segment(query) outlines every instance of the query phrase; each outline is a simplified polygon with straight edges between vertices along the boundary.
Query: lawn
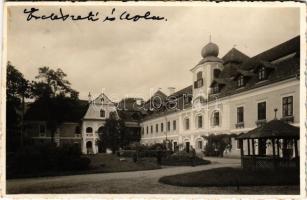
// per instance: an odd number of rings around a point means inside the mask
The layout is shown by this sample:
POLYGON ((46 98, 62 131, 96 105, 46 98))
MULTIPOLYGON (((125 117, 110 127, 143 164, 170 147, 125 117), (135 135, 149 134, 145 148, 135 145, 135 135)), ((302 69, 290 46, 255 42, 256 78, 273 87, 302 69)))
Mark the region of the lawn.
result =
POLYGON ((76 170, 58 171, 60 170, 35 171, 30 173, 16 174, 12 174, 9 176, 7 176, 7 179, 26 178, 41 177, 60 176, 75 175, 82 174, 105 173, 115 172, 136 171, 147 170, 160 169, 161 167, 156 163, 156 159, 151 158, 145 158, 141 159, 135 163, 131 158, 127 158, 121 161, 119 157, 115 155, 109 154, 96 154, 83 157, 88 157, 91 161, 88 169, 84 170, 76 170))
POLYGON ((224 186, 260 186, 269 185, 273 186, 284 185, 299 185, 299 171, 271 171, 267 170, 259 171, 250 171, 244 170, 240 168, 232 168, 226 167, 224 168, 219 168, 196 172, 163 177, 159 179, 159 182, 172 185, 181 186, 195 187, 224 186))
POLYGON ((155 158, 144 158, 140 159, 136 162, 133 162, 132 158, 121 158, 115 155, 109 154, 97 154, 89 156, 91 160, 90 167, 90 171, 95 172, 103 173, 110 172, 118 172, 133 171, 148 170, 159 169, 161 168, 157 163, 155 158))

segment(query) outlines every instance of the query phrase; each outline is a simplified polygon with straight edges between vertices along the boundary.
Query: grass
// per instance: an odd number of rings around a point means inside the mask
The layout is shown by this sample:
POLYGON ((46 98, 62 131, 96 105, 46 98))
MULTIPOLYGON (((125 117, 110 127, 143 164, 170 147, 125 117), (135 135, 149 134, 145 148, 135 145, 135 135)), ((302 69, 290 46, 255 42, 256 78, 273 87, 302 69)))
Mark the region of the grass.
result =
POLYGON ((113 172, 137 171, 146 170, 160 169, 161 167, 156 163, 156 159, 152 158, 144 158, 140 159, 136 162, 133 162, 132 158, 123 158, 126 159, 121 161, 119 157, 115 155, 109 154, 96 154, 91 156, 90 155, 91 162, 90 167, 91 167, 90 171, 96 171, 100 173, 113 172))
POLYGON ((181 186, 196 187, 208 187, 213 186, 217 187, 222 186, 263 186, 268 185, 272 186, 285 185, 299 185, 299 171, 284 171, 271 171, 267 170, 257 171, 250 171, 244 170, 240 168, 234 168, 226 167, 224 168, 219 168, 213 169, 197 172, 182 174, 170 176, 166 176, 159 179, 159 182, 171 185, 181 186))
POLYGON ((169 156, 171 157, 163 158, 162 161, 161 165, 172 166, 191 166, 206 165, 211 163, 210 161, 201 159, 201 158, 196 157, 194 158, 187 157, 173 156, 169 156))
POLYGON ((131 158, 125 158, 125 161, 120 161, 120 158, 118 156, 110 154, 97 154, 88 156, 91 161, 89 169, 85 170, 65 171, 46 171, 44 172, 36 171, 32 173, 22 174, 15 174, 12 176, 7 177, 7 179, 29 178, 40 177, 62 176, 75 175, 87 174, 104 173, 121 172, 134 171, 148 170, 159 169, 162 168, 157 164, 155 159, 145 158, 147 159, 141 159, 135 163, 131 158))

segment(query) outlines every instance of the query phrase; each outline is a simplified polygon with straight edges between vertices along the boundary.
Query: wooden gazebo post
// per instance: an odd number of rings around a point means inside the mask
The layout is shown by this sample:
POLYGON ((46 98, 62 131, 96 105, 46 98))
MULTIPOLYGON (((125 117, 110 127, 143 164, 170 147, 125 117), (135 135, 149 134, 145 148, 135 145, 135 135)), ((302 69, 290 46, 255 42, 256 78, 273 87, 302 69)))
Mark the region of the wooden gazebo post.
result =
POLYGON ((250 139, 247 139, 248 145, 248 156, 250 156, 250 139))
POLYGON ((277 167, 276 157, 275 146, 275 139, 273 138, 270 140, 272 141, 273 153, 273 164, 275 170, 277 167))
POLYGON ((277 138, 277 153, 278 159, 280 156, 280 147, 279 138, 277 138))

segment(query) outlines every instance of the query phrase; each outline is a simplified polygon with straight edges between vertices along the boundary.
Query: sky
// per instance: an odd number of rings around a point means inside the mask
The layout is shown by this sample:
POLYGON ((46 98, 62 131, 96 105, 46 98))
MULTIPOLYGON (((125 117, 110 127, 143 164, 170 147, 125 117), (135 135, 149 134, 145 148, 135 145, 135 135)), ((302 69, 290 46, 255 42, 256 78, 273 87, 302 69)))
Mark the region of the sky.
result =
MULTIPOLYGON (((92 10, 103 14, 110 13, 113 7, 119 13, 125 10, 134 14, 142 14, 149 10, 152 14, 163 16, 168 20, 157 21, 141 20, 137 22, 121 21, 116 21, 104 23, 100 21, 96 22, 77 21, 26 21, 26 15, 22 12, 27 7, 15 6, 8 9, 7 37, 7 59, 30 80, 34 80, 39 67, 47 66, 53 69, 60 68, 66 73, 72 88, 78 91, 80 99, 87 99, 90 91, 94 97, 103 91, 108 96, 114 101, 130 96, 147 98, 154 92, 160 89, 166 93, 168 87, 174 87, 179 90, 192 84, 192 74, 190 70, 201 60, 201 50, 209 41, 210 34, 211 40, 219 46, 219 57, 223 57, 234 46, 248 56, 253 56, 290 39, 300 34, 299 13, 299 8, 278 8, 248 7, 242 8, 230 7, 217 7, 213 6, 207 7, 170 6, 160 7, 154 6, 132 7, 104 6, 62 7, 64 12, 72 14, 85 14, 92 10)), ((40 7, 40 12, 46 14, 59 11, 59 7, 40 7)))

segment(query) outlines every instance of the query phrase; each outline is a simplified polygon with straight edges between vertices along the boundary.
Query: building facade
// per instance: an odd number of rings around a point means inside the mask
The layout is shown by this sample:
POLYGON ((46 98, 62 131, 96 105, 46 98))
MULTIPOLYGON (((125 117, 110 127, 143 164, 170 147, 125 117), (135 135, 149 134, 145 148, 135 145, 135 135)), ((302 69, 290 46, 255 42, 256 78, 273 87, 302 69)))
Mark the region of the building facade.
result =
MULTIPOLYGON (((89 101, 80 100, 77 105, 69 109, 69 113, 65 115, 61 124, 57 126, 54 137, 55 142, 60 146, 69 143, 79 144, 84 154, 93 154, 101 152, 98 143, 106 121, 112 113, 124 121, 126 127, 136 134, 141 134, 141 144, 148 145, 166 142, 173 150, 194 148, 198 154, 205 150, 209 135, 230 135, 229 148, 224 152, 224 156, 240 156, 239 144, 236 139, 237 136, 274 119, 283 120, 299 127, 300 117, 299 103, 300 95, 299 77, 300 73, 300 37, 298 36, 253 57, 249 57, 235 48, 232 49, 221 58, 219 56, 219 47, 210 41, 201 51, 201 61, 190 70, 191 85, 167 96, 162 91, 157 91, 150 99, 145 102, 139 99, 133 98, 124 99, 117 103, 111 101, 104 93, 93 99, 89 94, 89 101)), ((28 109, 25 117, 26 123, 26 134, 39 143, 49 142, 51 137, 51 131, 47 128, 48 106, 35 105, 28 109)), ((266 153, 270 153, 269 147, 266 153)))
POLYGON ((191 69, 191 79, 192 85, 165 98, 170 100, 172 96, 176 98, 175 102, 171 100, 161 103, 161 104, 169 106, 162 111, 158 109, 147 115, 141 123, 142 131, 142 138, 141 143, 148 145, 165 141, 170 142, 173 149, 179 148, 188 149, 192 147, 198 152, 202 152, 207 142, 206 138, 210 135, 228 134, 232 135, 230 143, 231 148, 224 152, 225 155, 234 156, 240 156, 239 146, 235 139, 237 135, 244 133, 262 124, 274 119, 279 119, 284 120, 298 127, 300 114, 299 106, 300 92, 299 82, 300 64, 300 37, 296 37, 251 58, 250 58, 235 48, 231 49, 223 58, 218 58, 219 50, 217 45, 211 42, 204 47, 201 52, 202 59, 196 66, 191 69))

